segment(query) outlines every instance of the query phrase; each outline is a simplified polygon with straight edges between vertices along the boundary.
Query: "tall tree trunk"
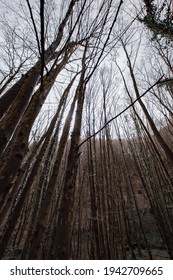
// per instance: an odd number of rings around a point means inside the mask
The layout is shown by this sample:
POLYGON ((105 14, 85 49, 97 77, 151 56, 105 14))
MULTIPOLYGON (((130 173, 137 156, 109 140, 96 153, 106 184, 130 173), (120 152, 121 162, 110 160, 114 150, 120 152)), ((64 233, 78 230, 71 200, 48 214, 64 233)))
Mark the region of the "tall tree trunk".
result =
POLYGON ((62 190, 62 194, 58 216, 55 235, 52 255, 53 259, 70 259, 70 253, 72 236, 74 221, 75 193, 75 189, 77 173, 78 169, 79 151, 80 132, 81 128, 82 116, 84 100, 85 92, 85 83, 84 79, 85 73, 85 60, 86 50, 85 48, 83 59, 82 71, 78 89, 77 90, 77 107, 75 121, 73 130, 71 138, 71 143, 69 152, 68 157, 63 189, 62 190))
POLYGON ((124 44, 122 42, 124 50, 128 61, 130 73, 132 80, 136 96, 137 99, 138 97, 138 101, 145 115, 156 138, 158 142, 162 148, 166 156, 168 161, 169 161, 172 166, 173 164, 173 153, 169 146, 168 146, 166 142, 159 132, 147 109, 143 101, 141 100, 140 95, 135 77, 134 75, 132 66, 130 58, 124 44))
MULTIPOLYGON (((1 187, 0 190, 0 194, 4 193, 5 189, 9 190, 13 184, 15 177, 17 173, 28 148, 28 138, 33 124, 44 102, 44 101, 52 87, 58 74, 66 64, 70 55, 66 53, 66 55, 60 64, 58 64, 56 68, 51 72, 50 76, 45 76, 44 87, 44 91, 41 91, 41 88, 34 94, 28 107, 15 132, 13 137, 9 144, 9 149, 5 155, 2 163, 3 165, 0 170, 1 170, 1 174, 0 183, 1 187)), ((70 50, 71 55, 72 50, 70 50)))
MULTIPOLYGON (((25 110, 32 95, 34 89, 36 85, 39 80, 41 72, 41 65, 42 63, 40 58, 33 67, 27 73, 24 77, 19 80, 13 87, 15 91, 14 97, 11 97, 11 89, 7 92, 2 100, 2 104, 3 112, 11 105, 10 110, 8 110, 3 118, 0 123, 0 155, 6 146, 15 129, 15 128, 23 114, 25 110)), ((71 0, 66 14, 60 25, 59 24, 58 34, 56 38, 53 43, 49 46, 47 50, 45 50, 44 57, 44 62, 45 66, 52 58, 55 58, 54 67, 57 61, 61 54, 65 52, 68 46, 68 42, 72 34, 70 33, 69 37, 68 37, 65 45, 59 52, 55 52, 61 41, 63 37, 64 29, 69 18, 72 12, 74 5, 80 0, 71 0)))
MULTIPOLYGON (((59 117, 60 112, 66 101, 69 91, 72 86, 77 75, 78 74, 76 74, 64 92, 61 99, 56 113, 53 119, 52 120, 45 137, 45 140, 40 151, 32 168, 31 173, 28 178, 23 190, 18 199, 14 209, 13 210, 10 215, 10 217, 6 226, 5 232, 1 235, 0 248, 1 248, 0 253, 0 257, 2 258, 8 242, 13 231, 17 220, 18 219, 21 212, 23 206, 23 202, 25 201, 27 197, 29 192, 30 192, 36 175, 40 167, 40 162, 41 162, 48 145, 58 117, 59 117)), ((4 210, 1 214, 0 212, 0 217, 1 223, 5 217, 5 213, 4 210)), ((13 201, 13 197, 9 196, 11 197, 8 202, 8 210, 13 201)), ((16 185, 15 183, 16 188, 19 184, 16 185)), ((50 202, 51 205, 51 199, 49 202, 50 202)), ((7 208, 6 206, 6 210, 7 212, 7 208)))
POLYGON ((44 234, 47 228, 50 215, 50 211, 52 203, 52 199, 55 193, 55 190, 61 162, 64 152, 65 146, 66 146, 69 134, 70 127, 75 106, 77 97, 77 93, 74 97, 73 101, 65 122, 64 127, 59 145, 54 165, 52 173, 47 189, 44 201, 39 215, 38 222, 37 226, 32 239, 32 243, 28 256, 29 259, 39 259, 41 255, 41 246, 44 239, 44 234), (33 249, 36 248, 36 250, 33 249))

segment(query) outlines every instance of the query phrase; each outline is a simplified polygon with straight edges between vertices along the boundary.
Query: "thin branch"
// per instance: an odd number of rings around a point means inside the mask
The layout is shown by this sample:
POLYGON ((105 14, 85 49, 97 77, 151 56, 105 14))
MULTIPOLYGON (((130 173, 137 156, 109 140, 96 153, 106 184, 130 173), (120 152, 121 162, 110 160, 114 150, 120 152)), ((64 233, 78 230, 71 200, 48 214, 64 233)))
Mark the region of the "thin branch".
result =
POLYGON ((45 66, 44 59, 45 45, 44 36, 44 32, 45 34, 44 29, 44 0, 40 0, 40 30, 41 46, 41 90, 43 90, 43 83, 44 67, 45 66))
POLYGON ((26 0, 29 10, 32 22, 34 29, 35 34, 38 47, 38 50, 41 57, 41 51, 40 47, 39 38, 35 22, 31 6, 29 0, 26 0))
POLYGON ((89 76, 88 77, 88 81, 89 81, 96 69, 97 68, 102 57, 106 47, 109 41, 113 28, 114 27, 117 20, 118 16, 120 12, 121 7, 123 3, 123 2, 124 1, 120 0, 117 10, 115 14, 115 16, 113 20, 112 25, 110 27, 109 32, 106 39, 101 51, 96 63, 89 76))
POLYGON ((105 125, 103 126, 97 131, 93 134, 91 135, 79 144, 79 147, 83 146, 82 145, 93 137, 95 136, 104 129, 107 125, 120 116, 130 108, 140 99, 154 87, 158 84, 163 82, 161 80, 163 77, 163 75, 150 87, 141 95, 137 98, 128 106, 115 116, 105 123, 105 125))

